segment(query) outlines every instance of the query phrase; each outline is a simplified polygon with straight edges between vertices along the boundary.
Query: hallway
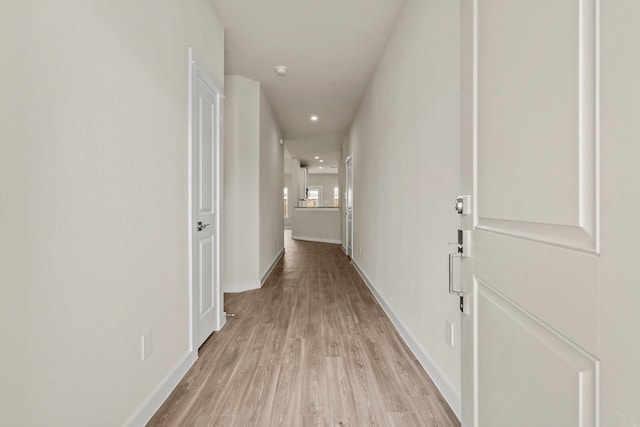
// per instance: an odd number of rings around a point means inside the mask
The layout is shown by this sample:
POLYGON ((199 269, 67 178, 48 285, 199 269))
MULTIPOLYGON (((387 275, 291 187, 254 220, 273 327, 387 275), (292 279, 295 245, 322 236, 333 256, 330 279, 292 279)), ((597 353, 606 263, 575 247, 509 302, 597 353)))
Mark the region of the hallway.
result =
POLYGON ((285 241, 286 253, 262 288, 254 291, 225 295, 225 312, 235 314, 221 331, 213 335, 200 349, 199 359, 152 419, 149 426, 360 426, 459 426, 458 421, 426 374, 401 340, 392 325, 338 245, 290 240, 288 232, 285 241))

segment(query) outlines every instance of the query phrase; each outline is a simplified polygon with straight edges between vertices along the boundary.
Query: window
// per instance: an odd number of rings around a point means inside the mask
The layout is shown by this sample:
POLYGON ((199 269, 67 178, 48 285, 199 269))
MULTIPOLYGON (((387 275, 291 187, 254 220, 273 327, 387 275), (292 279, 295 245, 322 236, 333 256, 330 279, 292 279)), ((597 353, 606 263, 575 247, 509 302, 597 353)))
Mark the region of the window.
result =
POLYGON ((288 188, 286 187, 284 187, 284 218, 287 219, 288 219, 288 188))
POLYGON ((308 188, 307 207, 322 207, 322 186, 311 186, 308 188))
POLYGON ((334 207, 339 207, 339 189, 336 185, 336 187, 334 187, 334 198, 333 196, 334 202, 334 207))

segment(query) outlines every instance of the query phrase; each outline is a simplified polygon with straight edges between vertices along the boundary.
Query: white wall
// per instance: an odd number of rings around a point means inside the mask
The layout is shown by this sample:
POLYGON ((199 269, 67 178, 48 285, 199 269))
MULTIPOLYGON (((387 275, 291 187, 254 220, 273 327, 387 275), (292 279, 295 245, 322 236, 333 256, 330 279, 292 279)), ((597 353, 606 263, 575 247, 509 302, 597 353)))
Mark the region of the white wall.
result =
POLYGON ((239 76, 225 76, 225 154, 224 177, 225 192, 224 239, 224 256, 223 289, 229 290, 231 286, 255 286, 259 278, 259 192, 260 181, 259 172, 260 150, 260 86, 258 82, 239 76))
POLYGON ((217 79, 223 80, 223 28, 209 0, 170 2, 138 1, 81 2, 64 0, 53 2, 6 2, 0 15, 3 93, 0 99, 0 175, 1 179, 0 214, 0 335, 2 339, 0 425, 112 426, 125 424, 169 374, 188 356, 189 346, 188 113, 188 47, 192 45, 217 79), (153 332, 153 355, 141 362, 141 334, 153 332))
POLYGON ((340 160, 338 164, 338 179, 340 191, 340 198, 339 202, 340 206, 340 233, 342 241, 342 248, 345 253, 347 252, 345 235, 346 219, 345 195, 346 187, 346 167, 345 160, 351 153, 346 153, 348 137, 345 137, 340 152, 340 160))
POLYGON ((336 208, 295 208, 296 213, 295 220, 292 227, 292 239, 330 243, 337 244, 342 244, 342 237, 340 234, 340 210, 336 208))
POLYGON ((273 263, 279 256, 284 249, 283 200, 284 146, 279 143, 282 136, 277 122, 270 106, 265 96, 261 92, 260 97, 260 144, 259 153, 260 157, 259 164, 259 199, 260 255, 260 278, 263 279, 268 272, 273 263))
POLYGON ((396 28, 348 134, 343 153, 353 153, 354 175, 354 260, 366 276, 387 307, 438 386, 455 410, 459 410, 460 380, 460 350, 458 338, 453 349, 445 341, 445 321, 451 321, 459 331, 457 299, 448 295, 446 255, 450 249, 448 242, 455 241, 458 220, 452 206, 459 187, 459 3, 446 0, 409 0, 402 11, 396 28))
POLYGON ((225 171, 224 268, 223 290, 228 293, 258 288, 263 277, 284 248, 282 198, 284 159, 284 147, 279 144, 281 132, 269 105, 261 90, 259 83, 241 76, 225 76, 225 83, 225 171))
POLYGON ((290 177, 288 195, 289 219, 288 223, 292 226, 295 216, 295 210, 294 208, 298 206, 298 188, 299 184, 298 179, 298 171, 300 167, 300 163, 299 159, 285 159, 285 171, 293 171, 289 175, 290 177))
POLYGON ((292 178, 291 174, 284 173, 284 180, 283 184, 288 190, 288 204, 287 202, 288 210, 287 208, 288 214, 288 218, 284 218, 284 228, 290 228, 292 223, 291 218, 292 220, 291 210, 293 207, 293 203, 290 196, 292 189, 292 178))

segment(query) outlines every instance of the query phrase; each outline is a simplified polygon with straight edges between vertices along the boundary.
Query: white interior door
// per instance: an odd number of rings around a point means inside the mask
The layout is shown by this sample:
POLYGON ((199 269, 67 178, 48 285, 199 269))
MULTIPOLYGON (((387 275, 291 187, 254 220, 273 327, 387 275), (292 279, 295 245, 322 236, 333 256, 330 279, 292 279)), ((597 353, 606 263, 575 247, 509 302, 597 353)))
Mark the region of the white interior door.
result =
POLYGON ((463 425, 488 427, 597 426, 599 373, 598 344, 599 270, 597 130, 596 79, 596 1, 512 0, 463 0, 462 113, 462 192, 473 196, 469 214, 461 215, 464 252, 461 271, 467 313, 462 315, 463 425))
POLYGON ((345 162, 345 177, 346 181, 345 200, 345 246, 348 257, 353 257, 353 180, 353 169, 352 156, 348 156, 345 162))
POLYGON ((192 181, 192 220, 192 272, 193 290, 192 300, 194 315, 194 340, 198 348, 210 336, 213 331, 220 330, 224 323, 223 300, 220 283, 221 276, 220 271, 220 194, 221 110, 221 92, 218 85, 209 77, 201 65, 192 57, 192 181))

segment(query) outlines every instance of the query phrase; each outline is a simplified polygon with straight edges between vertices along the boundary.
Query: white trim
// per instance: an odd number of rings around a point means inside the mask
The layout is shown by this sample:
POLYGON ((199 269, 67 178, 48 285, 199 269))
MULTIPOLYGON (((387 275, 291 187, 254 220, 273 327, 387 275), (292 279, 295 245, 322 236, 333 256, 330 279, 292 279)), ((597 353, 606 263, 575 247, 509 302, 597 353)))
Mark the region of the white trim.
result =
POLYGON ((339 208, 335 207, 297 207, 296 206, 295 211, 299 211, 301 212, 305 211, 326 212, 335 212, 339 211, 339 208))
POLYGON ((252 290, 259 289, 261 286, 261 282, 257 280, 250 281, 235 283, 227 283, 223 284, 223 293, 239 293, 252 290))
POLYGON ((330 239, 314 237, 302 236, 293 236, 292 234, 292 239, 297 240, 308 241, 324 243, 339 244, 343 244, 342 240, 330 239))
POLYGON ((344 235, 343 237, 347 256, 353 257, 354 253, 354 214, 353 216, 354 208, 354 187, 353 183, 354 179, 354 174, 353 153, 352 153, 345 157, 345 183, 344 218, 344 235), (351 223, 349 226, 349 208, 351 208, 351 223), (350 190, 351 194, 351 206, 349 206, 349 200, 348 195, 350 190), (349 253, 349 246, 351 250, 349 253))
POLYGON ((194 364, 198 358, 197 351, 190 351, 184 358, 165 378, 160 384, 149 396, 133 415, 129 419, 124 425, 128 427, 132 427, 145 426, 194 364))
POLYGON ((188 223, 190 276, 189 277, 190 325, 190 351, 197 353, 199 341, 197 300, 197 284, 194 278, 196 274, 194 262, 194 256, 198 242, 195 236, 196 231, 197 213, 194 208, 193 183, 196 178, 194 174, 194 121, 194 96, 196 78, 199 78, 212 89, 216 97, 216 140, 214 144, 215 156, 214 172, 216 185, 214 206, 215 220, 214 226, 215 244, 215 280, 217 291, 215 297, 215 305, 218 309, 218 318, 214 330, 219 332, 226 322, 222 284, 221 266, 223 265, 222 254, 222 221, 223 187, 223 128, 224 88, 222 83, 213 77, 204 64, 195 53, 192 47, 188 47, 188 54, 188 159, 188 206, 189 218, 188 223))
POLYGON ((223 284, 223 293, 239 293, 257 289, 261 288, 272 272, 277 264, 283 256, 285 252, 284 247, 272 263, 260 281, 250 281, 235 283, 229 283, 223 284))
POLYGON ((263 275, 260 282, 260 286, 262 286, 271 274, 277 264, 283 256, 285 252, 285 251, 284 247, 267 270, 263 275))
POLYGON ((435 364, 430 356, 424 352, 411 335, 404 327, 401 322, 380 295, 355 260, 353 260, 352 264, 384 311, 392 322, 400 336, 421 365, 430 377, 459 420, 461 419, 461 396, 457 393, 439 367, 435 364))
POLYGON ((197 352, 196 348, 197 336, 197 320, 194 305, 194 285, 194 264, 193 260, 194 256, 194 235, 193 230, 195 225, 194 221, 193 196, 193 117, 193 92, 194 62, 192 48, 188 48, 188 55, 189 66, 188 75, 188 86, 187 90, 188 94, 188 151, 187 155, 188 159, 188 219, 187 223, 188 229, 188 252, 189 274, 189 325, 190 337, 189 348, 191 352, 197 352))

